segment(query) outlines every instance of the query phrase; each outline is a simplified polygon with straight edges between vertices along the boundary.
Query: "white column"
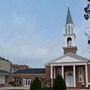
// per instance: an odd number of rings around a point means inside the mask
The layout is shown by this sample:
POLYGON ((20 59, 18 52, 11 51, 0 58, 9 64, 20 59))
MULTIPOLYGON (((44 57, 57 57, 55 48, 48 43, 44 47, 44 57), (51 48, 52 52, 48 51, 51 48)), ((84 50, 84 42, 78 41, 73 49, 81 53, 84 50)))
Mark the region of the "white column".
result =
POLYGON ((51 79, 51 87, 53 87, 53 66, 51 64, 51 77, 50 75, 51 79))
POLYGON ((87 64, 85 65, 85 69, 86 73, 85 71, 86 77, 86 87, 88 87, 88 73, 87 64))
POLYGON ((62 76, 64 80, 64 66, 62 64, 62 76))
POLYGON ((52 80, 52 75, 53 70, 51 65, 51 75, 50 73, 51 76, 50 76, 52 80))
POLYGON ((54 80, 56 77, 56 71, 54 66, 54 80))
POLYGON ((76 87, 76 76, 75 65, 73 65, 73 71, 74 83, 74 87, 76 87))

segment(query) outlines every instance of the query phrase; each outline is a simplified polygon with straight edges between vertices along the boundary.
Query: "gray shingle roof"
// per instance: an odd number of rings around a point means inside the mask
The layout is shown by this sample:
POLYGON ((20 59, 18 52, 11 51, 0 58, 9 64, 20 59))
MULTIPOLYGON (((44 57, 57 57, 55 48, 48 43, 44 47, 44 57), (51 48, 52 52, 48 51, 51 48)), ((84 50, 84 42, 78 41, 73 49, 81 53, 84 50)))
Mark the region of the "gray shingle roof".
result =
POLYGON ((3 60, 7 62, 11 63, 9 60, 2 57, 0 57, 0 60, 3 60))
POLYGON ((71 15, 69 7, 68 10, 66 22, 66 26, 68 24, 73 24, 73 21, 71 15))
POLYGON ((29 68, 31 69, 19 70, 13 73, 16 74, 44 74, 45 73, 45 69, 43 68, 29 68))

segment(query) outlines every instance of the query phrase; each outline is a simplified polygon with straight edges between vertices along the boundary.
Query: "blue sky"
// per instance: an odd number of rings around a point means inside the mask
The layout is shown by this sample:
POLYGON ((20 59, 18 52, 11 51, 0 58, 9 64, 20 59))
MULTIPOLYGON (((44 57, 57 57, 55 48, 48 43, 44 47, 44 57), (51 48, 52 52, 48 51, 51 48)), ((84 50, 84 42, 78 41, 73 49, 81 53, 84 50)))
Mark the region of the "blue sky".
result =
POLYGON ((31 67, 44 67, 45 64, 54 59, 63 55, 63 51, 62 47, 64 46, 64 39, 63 35, 65 30, 65 26, 67 11, 69 5, 70 7, 70 9, 73 20, 75 26, 74 31, 75 32, 77 37, 76 41, 77 41, 76 45, 78 46, 78 54, 82 56, 87 57, 89 58, 89 54, 87 48, 87 41, 86 43, 87 38, 85 37, 84 32, 87 32, 90 24, 90 22, 85 20, 83 16, 84 14, 84 6, 85 8, 87 4, 87 0, 43 0, 0 0, 0 56, 10 60, 12 63, 19 64, 25 64, 30 66, 31 67))

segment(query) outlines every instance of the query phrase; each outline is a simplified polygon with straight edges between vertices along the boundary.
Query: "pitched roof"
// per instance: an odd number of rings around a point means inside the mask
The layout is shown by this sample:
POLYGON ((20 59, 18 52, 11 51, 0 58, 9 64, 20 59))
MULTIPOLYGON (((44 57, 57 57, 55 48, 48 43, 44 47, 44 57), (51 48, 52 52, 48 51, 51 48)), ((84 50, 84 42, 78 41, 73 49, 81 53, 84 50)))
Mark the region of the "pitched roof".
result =
POLYGON ((69 24, 73 24, 73 21, 71 15, 69 7, 68 10, 66 21, 66 25, 69 24))
POLYGON ((67 63, 80 62, 90 62, 90 60, 81 56, 77 55, 73 53, 70 52, 66 54, 58 58, 57 58, 47 64, 60 63, 67 63), (69 56, 71 59, 71 60, 68 58, 69 56))
POLYGON ((13 73, 16 74, 44 74, 45 73, 45 69, 43 68, 29 68, 31 69, 19 70, 13 73))
POLYGON ((7 74, 5 75, 10 74, 9 72, 2 70, 0 70, 0 74, 7 74))
POLYGON ((0 62, 1 60, 11 63, 9 60, 2 57, 0 57, 0 62))

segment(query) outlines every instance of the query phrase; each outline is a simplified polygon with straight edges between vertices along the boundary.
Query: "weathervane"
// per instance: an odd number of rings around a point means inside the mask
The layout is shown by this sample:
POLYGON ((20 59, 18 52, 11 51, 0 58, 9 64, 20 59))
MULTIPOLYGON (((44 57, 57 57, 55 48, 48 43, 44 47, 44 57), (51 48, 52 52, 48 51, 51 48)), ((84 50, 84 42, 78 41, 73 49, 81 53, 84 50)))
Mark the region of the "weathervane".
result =
POLYGON ((84 16, 86 20, 90 19, 90 4, 90 0, 86 0, 89 2, 87 5, 88 6, 84 8, 84 10, 86 14, 84 14, 84 16))

